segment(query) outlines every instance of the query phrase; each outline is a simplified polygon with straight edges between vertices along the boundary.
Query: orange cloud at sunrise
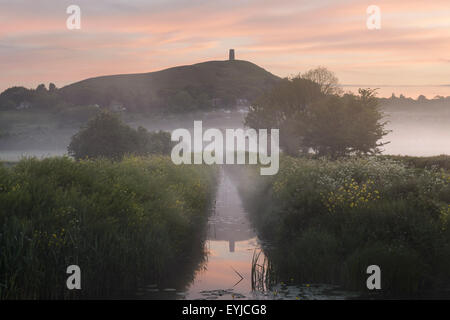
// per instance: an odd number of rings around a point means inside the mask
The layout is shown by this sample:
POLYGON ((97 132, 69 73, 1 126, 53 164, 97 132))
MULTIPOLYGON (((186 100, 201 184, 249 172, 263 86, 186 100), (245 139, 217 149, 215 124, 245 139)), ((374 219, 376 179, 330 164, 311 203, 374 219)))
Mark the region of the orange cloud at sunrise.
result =
POLYGON ((66 29, 67 8, 73 1, 17 1, 0 1, 0 91, 17 84, 33 88, 40 83, 54 82, 59 87, 90 77, 109 74, 150 72, 169 67, 211 60, 225 60, 228 48, 235 48, 238 59, 251 61, 279 76, 288 76, 322 65, 335 72, 343 84, 371 86, 421 86, 450 84, 450 3, 446 0, 377 1, 345 0, 338 1, 322 0, 313 1, 263 0, 226 1, 220 0, 180 0, 76 1, 81 9, 81 30, 66 29), (368 30, 366 26, 366 9, 370 3, 381 7, 381 30, 368 30))

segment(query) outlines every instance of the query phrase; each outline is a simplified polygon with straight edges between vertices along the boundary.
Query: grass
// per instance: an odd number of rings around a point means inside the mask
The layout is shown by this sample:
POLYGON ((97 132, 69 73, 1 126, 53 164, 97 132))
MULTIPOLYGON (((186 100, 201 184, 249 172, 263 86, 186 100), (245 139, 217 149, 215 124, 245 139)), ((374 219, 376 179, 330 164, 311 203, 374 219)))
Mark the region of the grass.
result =
POLYGON ((127 158, 120 162, 112 162, 107 160, 75 161, 68 158, 24 159, 12 167, 0 166, 0 299, 108 298, 127 295, 134 292, 138 285, 159 282, 179 266, 189 253, 189 249, 201 241, 199 235, 207 222, 208 210, 215 188, 215 168, 208 166, 174 166, 168 157, 154 157, 146 158, 127 158), (65 287, 67 277, 66 268, 72 264, 80 265, 81 271, 82 290, 69 291, 65 287))
POLYGON ((240 183, 240 189, 251 218, 262 238, 271 241, 274 249, 266 250, 266 254, 271 261, 273 269, 283 281, 293 279, 298 283, 332 283, 351 289, 369 293, 366 287, 366 268, 372 264, 380 265, 382 273, 382 295, 393 297, 407 297, 424 295, 444 290, 450 285, 450 175, 444 169, 416 169, 391 159, 375 158, 352 158, 336 161, 295 158, 282 156, 279 173, 271 177, 260 177, 257 170, 235 166, 233 175, 240 183))
POLYGON ((276 282, 276 274, 274 273, 271 261, 264 255, 262 250, 255 250, 252 257, 251 270, 251 280, 252 290, 260 292, 265 292, 270 291, 272 287, 276 282))

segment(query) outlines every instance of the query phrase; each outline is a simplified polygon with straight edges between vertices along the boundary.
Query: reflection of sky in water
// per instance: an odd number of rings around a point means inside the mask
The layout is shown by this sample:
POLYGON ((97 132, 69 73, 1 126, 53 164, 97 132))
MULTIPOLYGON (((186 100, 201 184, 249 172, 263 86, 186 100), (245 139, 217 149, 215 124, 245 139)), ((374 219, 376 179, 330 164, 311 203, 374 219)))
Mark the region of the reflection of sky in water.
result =
MULTIPOLYGON (((186 298, 191 299, 206 298, 200 293, 203 291, 222 289, 233 289, 233 292, 248 295, 251 291, 251 265, 254 249, 258 247, 256 237, 245 241, 235 242, 234 252, 230 252, 229 247, 229 242, 225 241, 218 241, 208 240, 207 245, 209 255, 207 264, 205 270, 198 271, 194 280, 187 292, 186 298), (243 278, 241 282, 241 278, 234 270, 241 274, 243 278)), ((231 295, 225 295, 218 298, 231 299, 231 295)))
MULTIPOLYGON (((239 293, 247 295, 251 292, 251 265, 253 254, 255 249, 259 248, 258 241, 244 211, 237 189, 228 176, 222 172, 216 200, 215 211, 209 220, 208 239, 206 243, 206 247, 208 254, 208 261, 204 270, 198 271, 194 280, 190 286, 187 293, 186 298, 191 299, 203 298, 202 291, 222 289, 233 289, 233 293, 239 293), (242 281, 238 273, 243 277, 242 281)), ((231 299, 230 295, 225 295, 220 298, 231 299)))

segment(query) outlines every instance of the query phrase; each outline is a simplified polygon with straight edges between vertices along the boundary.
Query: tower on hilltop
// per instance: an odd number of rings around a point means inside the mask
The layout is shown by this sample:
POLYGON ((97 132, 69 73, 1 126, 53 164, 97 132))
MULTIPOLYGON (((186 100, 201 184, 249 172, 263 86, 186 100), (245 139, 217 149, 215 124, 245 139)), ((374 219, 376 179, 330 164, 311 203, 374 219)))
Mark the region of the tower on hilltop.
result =
POLYGON ((229 61, 234 61, 235 59, 235 51, 234 49, 230 49, 229 52, 229 61))

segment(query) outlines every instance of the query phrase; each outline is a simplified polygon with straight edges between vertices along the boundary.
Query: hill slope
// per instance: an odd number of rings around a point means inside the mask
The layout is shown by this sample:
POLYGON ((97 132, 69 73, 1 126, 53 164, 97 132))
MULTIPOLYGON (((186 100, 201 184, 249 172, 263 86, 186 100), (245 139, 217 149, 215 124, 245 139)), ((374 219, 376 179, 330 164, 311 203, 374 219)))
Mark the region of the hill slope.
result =
POLYGON ((272 87, 280 78, 252 63, 246 61, 237 60, 233 61, 211 61, 192 65, 176 67, 149 73, 105 76, 88 79, 63 87, 60 92, 66 100, 79 105, 96 104, 103 106, 122 105, 129 110, 163 109, 172 111, 202 109, 210 109, 216 107, 230 107, 235 105, 237 99, 246 99, 250 101, 266 90, 272 87))

